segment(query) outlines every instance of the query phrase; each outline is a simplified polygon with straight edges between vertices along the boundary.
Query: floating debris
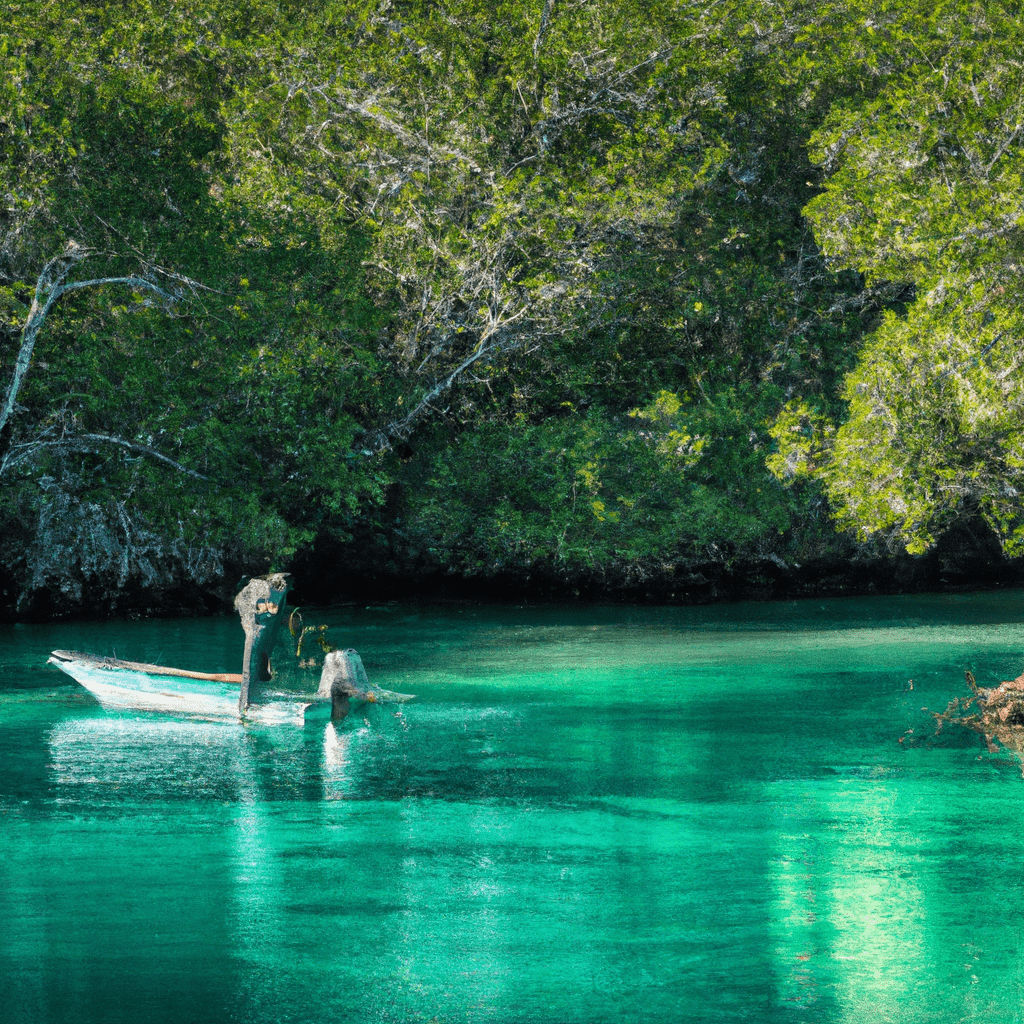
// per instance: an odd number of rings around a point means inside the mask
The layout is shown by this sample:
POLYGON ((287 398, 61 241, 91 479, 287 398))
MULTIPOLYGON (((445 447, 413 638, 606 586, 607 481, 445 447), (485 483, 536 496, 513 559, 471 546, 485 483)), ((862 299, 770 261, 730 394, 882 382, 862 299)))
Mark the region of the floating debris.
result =
POLYGON ((936 723, 936 736, 948 724, 956 724, 972 730, 982 735, 990 752, 997 752, 996 741, 1003 746, 1019 753, 1024 753, 1024 674, 1010 681, 1003 681, 994 687, 982 687, 978 685, 973 673, 967 670, 964 677, 972 693, 970 697, 958 697, 949 702, 944 712, 933 712, 936 723))

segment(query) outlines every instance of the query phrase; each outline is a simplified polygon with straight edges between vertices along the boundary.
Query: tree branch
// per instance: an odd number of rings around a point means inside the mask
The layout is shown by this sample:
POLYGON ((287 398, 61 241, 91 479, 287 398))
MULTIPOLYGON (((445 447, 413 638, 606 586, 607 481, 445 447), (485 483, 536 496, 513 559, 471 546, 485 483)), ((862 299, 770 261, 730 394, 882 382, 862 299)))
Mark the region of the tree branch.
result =
MULTIPOLYGON (((115 284, 152 292, 169 303, 179 302, 183 295, 180 289, 166 290, 150 278, 137 274, 96 278, 79 281, 67 281, 68 276, 76 266, 97 253, 91 250, 70 242, 64 252, 48 261, 39 274, 32 303, 22 331, 20 348, 16 358, 13 372, 0 411, 0 435, 15 411, 17 397, 29 368, 37 337, 54 303, 65 294, 83 289, 115 284)), ((192 287, 203 287, 190 279, 167 272, 166 276, 192 287)))
POLYGON ((390 424, 377 433, 376 443, 370 454, 380 454, 388 449, 392 440, 405 439, 409 434, 414 423, 436 398, 450 389, 461 375, 484 356, 493 354, 501 349, 500 340, 496 340, 489 345, 485 344, 488 339, 525 314, 525 307, 508 319, 485 333, 477 350, 467 358, 447 376, 433 385, 410 412, 403 418, 390 424))
POLYGON ((23 444, 12 445, 9 451, 0 462, 0 477, 17 466, 27 461, 38 451, 45 448, 60 449, 82 453, 96 453, 98 445, 113 445, 124 449, 159 461, 186 475, 199 480, 208 481, 208 477, 183 465, 153 448, 145 445, 112 435, 95 433, 76 435, 66 435, 46 440, 48 435, 44 433, 41 437, 23 444))
MULTIPOLYGON (((115 445, 125 449, 157 460, 192 478, 207 481, 208 477, 179 463, 173 459, 150 447, 115 436, 104 434, 85 434, 80 436, 82 440, 115 445)), ((73 443, 76 438, 71 438, 73 443)))
POLYGON ((548 27, 552 11, 554 4, 554 0, 545 0, 538 32, 533 44, 532 50, 535 61, 536 60, 543 42, 544 36, 548 27))

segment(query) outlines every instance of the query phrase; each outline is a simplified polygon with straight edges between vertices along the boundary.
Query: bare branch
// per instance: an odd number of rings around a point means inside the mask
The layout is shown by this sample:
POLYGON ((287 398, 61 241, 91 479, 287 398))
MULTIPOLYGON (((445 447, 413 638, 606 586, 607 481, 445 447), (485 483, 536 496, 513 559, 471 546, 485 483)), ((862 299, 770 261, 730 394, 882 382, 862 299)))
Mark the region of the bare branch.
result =
POLYGON ((207 481, 208 477, 183 465, 151 447, 113 435, 94 433, 53 436, 52 431, 45 431, 41 436, 29 442, 12 445, 0 462, 0 477, 18 466, 31 460, 35 454, 43 449, 61 449, 69 452, 86 453, 96 453, 102 445, 113 445, 134 453, 154 459, 192 478, 207 481))
MULTIPOLYGON (((435 400, 450 389, 466 370, 485 356, 496 354, 502 347, 498 339, 488 346, 482 341, 474 353, 467 358, 447 376, 433 385, 410 412, 400 420, 392 423, 378 432, 374 449, 371 454, 380 454, 387 450, 392 440, 403 440, 409 436, 415 423, 435 400)), ((502 327, 525 314, 525 307, 501 325, 502 327)), ((493 337, 500 327, 490 334, 493 337)))
POLYGON ((999 147, 985 168, 985 177, 987 178, 991 173, 994 166, 1002 157, 1016 140, 1020 134, 1022 127, 1024 127, 1019 121, 999 147))
POLYGON ((179 292, 169 292, 161 288, 154 282, 146 278, 135 275, 128 275, 93 279, 71 282, 56 289, 53 296, 54 300, 67 293, 88 288, 111 284, 123 284, 135 289, 149 290, 170 302, 176 301, 181 297, 179 292))
POLYGON ((14 409, 17 396, 29 367, 36 338, 48 312, 59 295, 57 290, 72 268, 87 257, 88 253, 71 243, 65 253, 48 261, 39 275, 31 307, 22 332, 22 341, 8 388, 0 412, 0 434, 5 427, 14 409))
MULTIPOLYGON (((409 148, 423 152, 431 159, 436 154, 450 157, 464 162, 474 171, 479 173, 481 169, 476 160, 465 152, 450 146, 432 144, 424 137, 409 129, 393 118, 374 108, 375 104, 374 98, 357 101, 340 97, 334 102, 327 94, 324 86, 314 90, 324 101, 330 109, 336 101, 345 113, 358 115, 372 122, 409 148)), ((342 113, 336 109, 331 111, 332 116, 319 127, 321 132, 326 125, 342 118, 342 113)))
POLYGON ((100 434, 85 434, 80 436, 83 441, 90 441, 103 444, 110 444, 118 446, 135 453, 155 459, 192 478, 207 481, 208 477, 181 464, 153 448, 112 435, 100 434))
POLYGON ((986 355, 1003 339, 1005 332, 1000 332, 986 345, 975 355, 968 360, 962 361, 946 369, 938 375, 938 380, 943 380, 951 375, 977 366, 986 355))
MULTIPOLYGON (((48 314, 56 301, 67 293, 107 285, 125 285, 137 290, 151 291, 170 304, 179 301, 183 298, 182 289, 166 290, 150 277, 137 274, 96 278, 78 281, 67 281, 68 276, 76 266, 98 253, 94 250, 85 248, 71 241, 62 254, 49 260, 44 266, 37 279, 33 300, 22 331, 21 344, 10 381, 0 411, 0 434, 4 430, 15 409, 17 397, 29 368, 36 340, 48 314)), ((151 267, 149 271, 180 282, 190 288, 204 288, 198 283, 181 275, 151 267)))
POLYGON ((554 5, 554 0, 545 0, 538 32, 533 44, 532 52, 535 59, 537 58, 548 26, 554 5))

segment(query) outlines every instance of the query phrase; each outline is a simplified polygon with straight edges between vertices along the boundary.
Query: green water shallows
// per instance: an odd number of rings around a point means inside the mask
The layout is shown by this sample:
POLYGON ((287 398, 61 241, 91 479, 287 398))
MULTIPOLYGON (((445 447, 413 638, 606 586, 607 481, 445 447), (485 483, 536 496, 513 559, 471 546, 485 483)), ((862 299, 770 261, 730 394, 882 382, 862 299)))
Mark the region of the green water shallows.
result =
MULTIPOLYGON (((0 1020, 7 1022, 427 1021, 456 1022, 755 1021, 778 1022, 1009 1022, 1024 1019, 1024 780, 1014 755, 988 752, 974 735, 949 729, 931 745, 913 744, 933 731, 929 714, 962 693, 965 666, 984 681, 1015 676, 1024 668, 1024 594, 1000 594, 678 609, 335 609, 326 614, 338 639, 361 650, 374 683, 419 697, 401 708, 374 706, 336 728, 267 728, 107 711, 44 661, 58 646, 213 671, 234 670, 241 632, 232 619, 0 627, 0 1020)), ((314 679, 284 674, 280 685, 300 692, 314 679)))

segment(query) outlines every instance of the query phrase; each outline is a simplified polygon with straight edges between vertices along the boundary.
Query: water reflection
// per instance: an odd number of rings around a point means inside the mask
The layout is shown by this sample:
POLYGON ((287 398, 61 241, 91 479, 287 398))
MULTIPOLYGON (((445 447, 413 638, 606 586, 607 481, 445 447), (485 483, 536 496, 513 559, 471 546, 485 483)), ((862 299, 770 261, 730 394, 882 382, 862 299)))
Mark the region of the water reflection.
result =
POLYGON ((588 1024, 601 1021, 1003 1022, 1018 1015, 1024 984, 1018 950, 1024 947, 1020 771, 978 743, 914 747, 896 741, 960 691, 963 664, 1006 678, 1019 654, 1015 601, 1005 631, 987 610, 970 629, 933 622, 927 605, 904 627, 881 604, 824 622, 804 613, 791 646, 782 624, 735 610, 707 611, 695 627, 678 618, 554 622, 458 616, 351 617, 377 683, 421 698, 400 708, 371 707, 336 727, 279 729, 105 713, 25 667, 19 687, 0 689, 0 1017, 17 1022, 359 1021, 448 1021, 588 1024))
POLYGON ((324 731, 323 743, 324 761, 324 799, 329 800, 343 799, 350 794, 351 781, 348 769, 349 749, 351 738, 348 734, 341 735, 333 722, 328 723, 324 731))
POLYGON ((934 775, 916 784, 884 764, 868 774, 840 776, 813 788, 787 784, 774 787, 775 806, 779 808, 773 869, 773 943, 782 1000, 820 1020, 858 1022, 893 1020, 1014 1020, 1024 982, 1020 960, 1008 950, 1022 937, 1014 910, 1021 905, 1022 888, 1016 877, 1009 887, 993 878, 983 865, 1016 861, 1024 851, 1017 836, 994 818, 986 789, 997 780, 934 775), (1002 838, 980 858, 979 840, 985 836, 1002 838))

